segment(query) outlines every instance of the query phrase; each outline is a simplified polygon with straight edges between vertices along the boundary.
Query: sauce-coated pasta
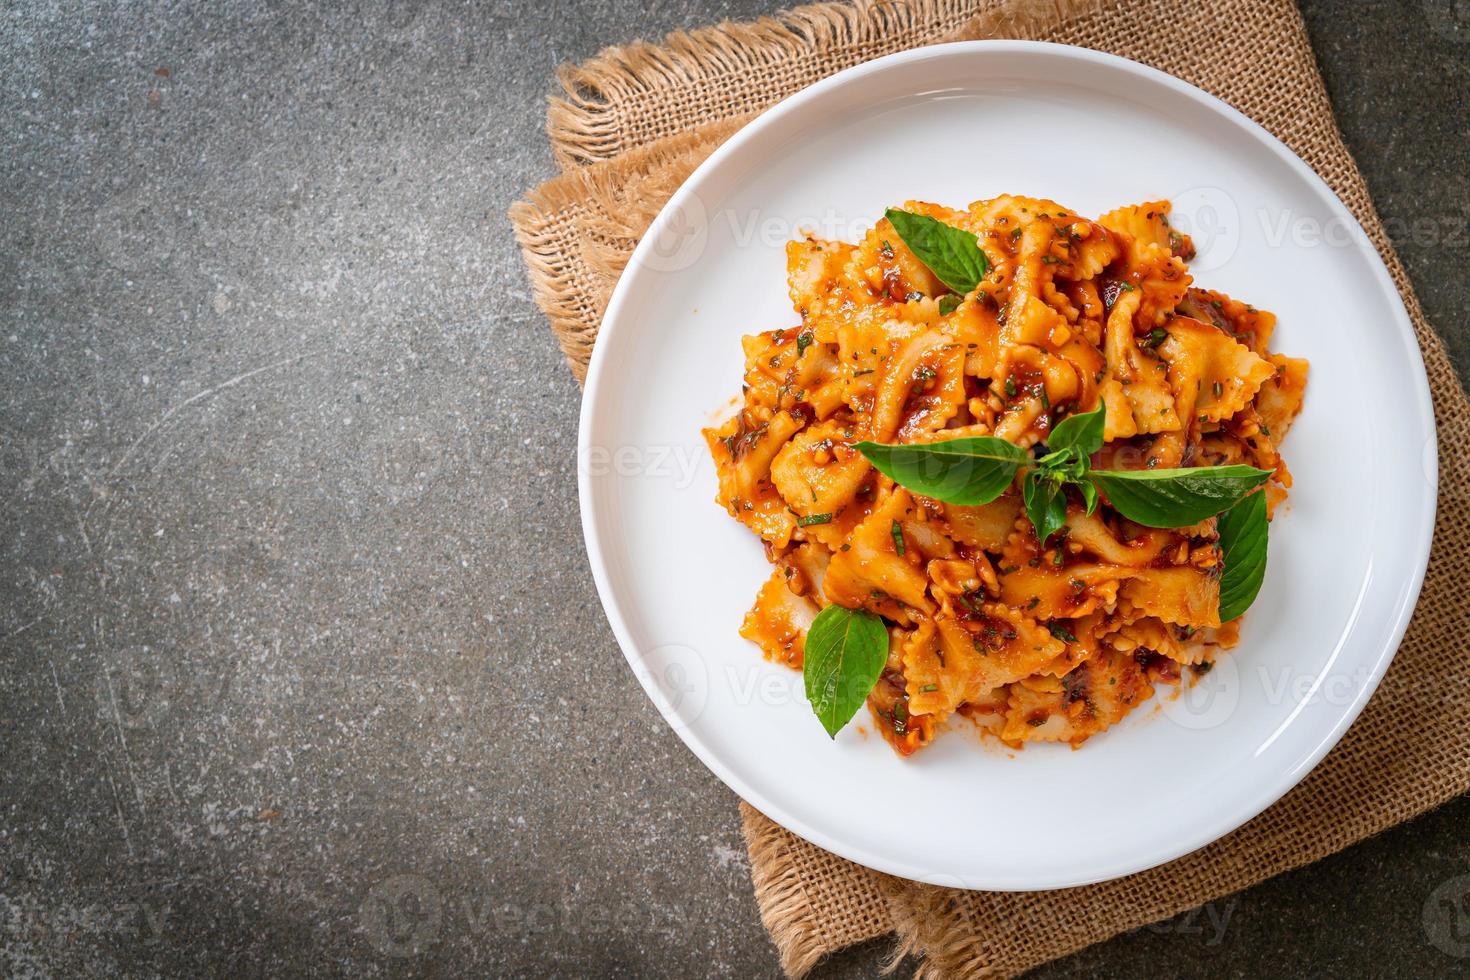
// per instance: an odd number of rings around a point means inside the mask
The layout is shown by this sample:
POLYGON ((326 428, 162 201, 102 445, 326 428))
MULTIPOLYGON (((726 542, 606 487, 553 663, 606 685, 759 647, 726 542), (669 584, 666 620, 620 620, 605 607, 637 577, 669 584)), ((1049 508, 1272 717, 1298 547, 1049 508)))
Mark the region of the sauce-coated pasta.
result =
POLYGON ((1131 470, 1244 463, 1273 473, 1261 491, 1273 511, 1292 482, 1277 448, 1301 407, 1308 364, 1268 351, 1275 318, 1261 309, 1194 285, 1187 264, 1194 246, 1168 223, 1168 202, 1145 203, 1086 219, 1052 201, 1004 196, 959 210, 912 201, 904 209, 974 233, 989 262, 979 287, 958 297, 908 248, 886 217, 858 244, 807 238, 787 246, 789 290, 800 325, 744 337, 744 402, 735 417, 704 432, 719 472, 719 503, 761 538, 774 569, 740 630, 772 660, 800 670, 806 629, 828 603, 881 615, 889 633, 888 662, 867 701, 879 731, 904 756, 928 744, 946 719, 959 714, 1011 745, 1037 740, 1079 743, 1116 723, 1186 667, 1200 673, 1238 639, 1239 621, 1219 622, 1221 553, 1214 517, 1188 528, 1147 528, 1122 517, 1105 497, 1090 515, 1074 492, 1063 531, 1040 543, 1022 505, 1019 482, 989 504, 966 506, 931 499, 893 483, 853 447, 857 442, 922 443, 964 436, 998 436, 1026 449, 1042 446, 1061 418, 1105 406, 1104 447, 1090 459, 1096 469, 1131 470))

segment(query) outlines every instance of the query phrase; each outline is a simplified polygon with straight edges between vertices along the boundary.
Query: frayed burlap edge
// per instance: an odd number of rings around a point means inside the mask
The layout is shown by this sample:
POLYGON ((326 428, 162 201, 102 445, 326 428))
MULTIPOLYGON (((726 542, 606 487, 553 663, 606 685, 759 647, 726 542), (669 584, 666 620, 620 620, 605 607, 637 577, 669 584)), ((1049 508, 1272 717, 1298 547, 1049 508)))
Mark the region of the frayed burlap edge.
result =
POLYGON ((812 848, 743 801, 740 805, 742 828, 751 862, 752 883, 763 924, 773 939, 784 971, 790 976, 801 977, 834 949, 890 934, 895 917, 888 905, 889 890, 884 887, 886 876, 855 865, 843 867, 836 878, 814 880, 803 862, 812 848), (834 895, 850 907, 840 919, 843 934, 834 938, 829 900, 834 895))
POLYGON ((547 126, 556 160, 565 168, 610 160, 627 151, 720 119, 743 115, 752 107, 745 93, 755 85, 770 89, 770 74, 779 73, 785 91, 794 91, 831 74, 834 66, 845 67, 894 52, 954 38, 958 30, 969 36, 1029 37, 1089 7, 1099 6, 1100 0, 857 0, 851 3, 821 3, 797 8, 753 22, 724 24, 670 35, 660 44, 637 42, 607 49, 580 65, 564 65, 557 75, 566 95, 550 100, 547 126), (690 89, 731 89, 716 106, 683 98, 690 89))
POLYGON ((805 975, 827 952, 831 946, 825 939, 800 875, 778 825, 764 818, 752 807, 742 801, 740 805, 743 832, 750 860, 753 889, 757 896, 762 923, 773 938, 783 970, 790 976, 805 975))
POLYGON ((575 169, 536 188, 510 208, 509 215, 526 262, 534 299, 548 317, 559 344, 578 382, 584 380, 603 311, 634 246, 668 198, 708 154, 748 120, 743 117, 709 126, 630 152, 616 161, 575 169))

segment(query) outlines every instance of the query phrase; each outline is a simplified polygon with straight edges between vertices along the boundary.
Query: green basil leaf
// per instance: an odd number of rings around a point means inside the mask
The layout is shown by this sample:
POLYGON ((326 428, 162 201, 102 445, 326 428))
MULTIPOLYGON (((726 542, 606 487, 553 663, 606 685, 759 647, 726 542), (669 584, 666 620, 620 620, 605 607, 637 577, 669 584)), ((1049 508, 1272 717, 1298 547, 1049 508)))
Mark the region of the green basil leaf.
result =
POLYGON ((1027 472, 1023 480, 1023 501, 1028 517, 1032 521, 1039 543, 1044 546, 1048 538, 1066 523, 1066 501, 1065 492, 1060 481, 1048 478, 1039 471, 1032 470, 1027 472))
POLYGON ((1076 643, 1077 639, 1074 633, 1065 626, 1054 621, 1049 621, 1047 625, 1048 630, 1054 637, 1067 643, 1076 643))
POLYGON ((962 297, 952 294, 947 294, 938 300, 938 308, 939 312, 942 316, 946 316, 954 312, 962 302, 962 297))
POLYGON ((1236 618, 1247 610, 1258 594, 1264 577, 1268 546, 1268 518, 1264 491, 1249 495, 1219 517, 1218 525, 1224 565, 1220 586, 1219 619, 1223 623, 1236 618))
POLYGON ((1035 470, 1055 482, 1076 484, 1080 487, 1089 467, 1088 457, 1082 455, 1072 448, 1051 452, 1035 461, 1035 470))
POLYGON ((1035 460, 1037 466, 1043 469, 1054 471, 1063 467, 1073 458, 1073 454, 1062 448, 1048 453, 1035 460))
POLYGON ((1144 349, 1151 349, 1159 346, 1162 342, 1168 338, 1168 332, 1162 328, 1155 328, 1148 333, 1142 340, 1138 341, 1138 345, 1144 349))
POLYGON ((1072 449, 1086 458, 1102 448, 1104 440, 1105 406, 1100 403, 1097 409, 1091 412, 1068 416, 1053 428, 1047 440, 1047 447, 1053 451, 1072 449))
POLYGON ((888 634, 881 618, 864 610, 853 610, 830 604, 818 614, 807 632, 803 667, 805 691, 812 708, 826 731, 833 738, 855 715, 880 677, 888 656, 888 634))
POLYGON ((1096 487, 1092 483, 1082 480, 1075 484, 1083 496, 1086 507, 1086 512, 1089 516, 1093 514, 1096 509, 1098 502, 1098 492, 1096 487))
POLYGON ((1030 459, 1028 452, 1002 438, 981 436, 962 438, 926 444, 888 444, 861 442, 854 445, 877 469, 905 488, 935 499, 962 505, 976 505, 990 502, 1000 496, 1011 484, 1019 466, 1030 459))
POLYGON ((973 291, 988 271, 988 262, 975 235, 927 216, 889 208, 886 216, 905 245, 953 292, 964 295, 973 291))
POLYGON ((1153 470, 1091 470, 1086 477, 1107 495, 1113 507, 1130 520, 1149 527, 1170 528, 1189 526, 1228 509, 1270 478, 1272 472, 1243 465, 1153 470))

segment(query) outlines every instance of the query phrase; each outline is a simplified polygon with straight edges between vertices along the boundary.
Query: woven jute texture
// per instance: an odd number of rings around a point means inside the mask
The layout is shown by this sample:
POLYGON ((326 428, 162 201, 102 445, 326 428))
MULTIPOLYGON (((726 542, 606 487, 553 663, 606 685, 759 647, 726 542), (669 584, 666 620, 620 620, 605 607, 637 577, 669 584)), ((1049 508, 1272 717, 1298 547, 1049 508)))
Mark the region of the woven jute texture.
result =
POLYGON ((883 54, 939 41, 986 37, 1036 38, 1099 49, 1157 67, 1213 93, 1263 124, 1321 174, 1369 232, 1402 294, 1425 359, 1439 428, 1441 481, 1435 542, 1419 607, 1395 661, 1368 707, 1336 748, 1299 786, 1259 817, 1216 843, 1160 868, 1099 885, 1031 894, 962 892, 916 884, 868 871, 807 844, 742 803, 756 898, 787 972, 800 976, 828 952, 874 937, 895 936, 895 952, 919 956, 921 976, 1007 976, 1132 928, 1178 913, 1320 858, 1470 790, 1470 665, 1465 639, 1470 602, 1470 529, 1457 517, 1470 498, 1470 466, 1465 459, 1470 407, 1439 339, 1429 326, 1338 131, 1297 10, 1290 0, 1144 0, 1134 3, 909 0, 814 5, 751 24, 726 25, 613 49, 562 73, 566 96, 552 101, 548 129, 564 174, 534 190, 511 211, 536 293, 577 377, 583 377, 607 298, 634 245, 668 196, 715 147, 762 109, 823 76, 883 54))

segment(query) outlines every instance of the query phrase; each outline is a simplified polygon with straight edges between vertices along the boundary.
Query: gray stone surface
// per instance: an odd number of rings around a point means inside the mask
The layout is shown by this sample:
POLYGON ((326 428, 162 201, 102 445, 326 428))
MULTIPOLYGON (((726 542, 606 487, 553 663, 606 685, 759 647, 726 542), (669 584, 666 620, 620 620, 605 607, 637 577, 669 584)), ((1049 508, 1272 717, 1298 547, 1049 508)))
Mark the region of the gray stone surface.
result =
MULTIPOLYGON (((732 795, 668 732, 622 662, 596 601, 578 530, 573 460, 578 392, 530 299, 504 212, 521 191, 554 171, 540 126, 554 66, 616 41, 764 10, 765 2, 478 4, 158 4, 99 8, 22 0, 0 11, 0 913, 0 975, 774 975, 777 962, 755 915, 732 795)), ((1442 884, 1470 872, 1466 801, 1163 928, 1122 937, 1045 968, 1044 975, 1464 972, 1467 936, 1436 927, 1442 884)), ((1466 264, 1470 18, 1451 0, 1307 5, 1309 26, 1344 128, 1386 216, 1407 223, 1400 245, 1431 315, 1470 369, 1466 264)), ((885 952, 875 945, 836 957, 822 976, 872 975, 885 952)))

